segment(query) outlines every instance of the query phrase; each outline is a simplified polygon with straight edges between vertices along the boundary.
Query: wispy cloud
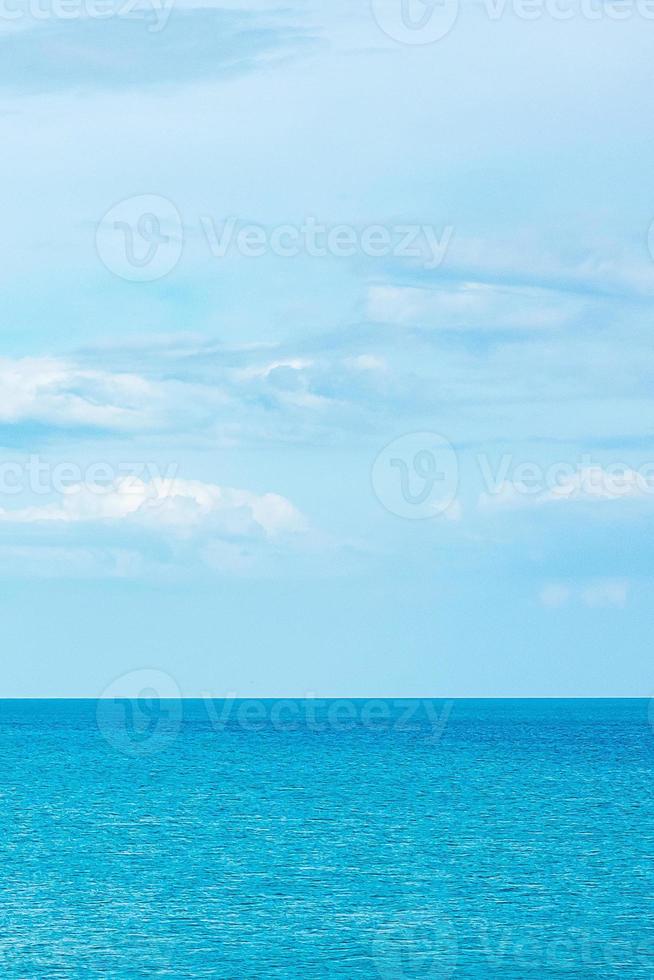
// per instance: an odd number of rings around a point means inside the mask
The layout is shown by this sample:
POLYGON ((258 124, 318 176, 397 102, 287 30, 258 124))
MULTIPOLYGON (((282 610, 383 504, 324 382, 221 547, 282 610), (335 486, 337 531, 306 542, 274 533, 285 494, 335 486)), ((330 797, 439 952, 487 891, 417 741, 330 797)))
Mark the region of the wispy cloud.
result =
MULTIPOLYGON (((210 338, 175 336, 122 346, 89 348, 65 358, 39 357, 0 360, 0 423, 9 435, 0 442, 11 443, 11 427, 30 424, 70 433, 83 430, 127 435, 181 434, 216 445, 327 444, 387 433, 400 422, 407 431, 435 427, 453 442, 480 443, 491 437, 592 441, 609 440, 617 447, 642 431, 642 415, 651 409, 650 379, 654 358, 647 338, 634 329, 630 345, 616 346, 612 331, 599 334, 547 330, 470 342, 466 331, 438 331, 364 323, 305 338, 263 343, 253 340, 233 347, 210 338)), ((512 504, 512 489, 507 486, 495 502, 512 504)), ((583 479, 592 484, 592 472, 583 479)))
POLYGON ((197 567, 250 573, 274 554, 282 554, 310 529, 307 520, 288 499, 276 493, 258 493, 196 481, 179 479, 157 479, 147 482, 127 477, 108 486, 94 485, 73 485, 52 502, 0 509, 0 569, 10 570, 58 576, 90 573, 96 576, 125 577, 176 574, 197 567))
POLYGON ((135 88, 144 89, 227 78, 250 72, 308 49, 317 42, 297 17, 290 22, 288 16, 204 7, 183 8, 162 3, 161 7, 143 5, 129 16, 112 16, 108 18, 40 19, 26 29, 0 35, 0 88, 24 93, 66 90, 117 90, 135 88))
POLYGON ((44 358, 0 359, 0 422, 8 424, 26 421, 38 422, 57 427, 88 427, 124 430, 147 426, 159 398, 156 386, 134 373, 114 373, 99 369, 86 369, 68 360, 42 357, 44 358))
POLYGON ((369 290, 366 312, 370 320, 405 325, 425 326, 443 330, 542 330, 563 327, 574 322, 582 312, 584 301, 568 294, 536 287, 500 285, 469 281, 456 284, 445 283, 429 288, 395 285, 372 285, 369 290))
POLYGON ((552 609, 560 608, 572 603, 580 603, 590 608, 624 608, 627 602, 630 585, 629 581, 614 579, 601 579, 579 584, 574 584, 559 582, 549 583, 542 588, 539 594, 539 601, 544 607, 552 609))
POLYGON ((0 522, 12 524, 32 524, 50 521, 78 523, 130 521, 146 528, 166 530, 183 534, 201 527, 208 529, 221 529, 232 534, 251 534, 261 532, 269 536, 304 530, 306 525, 302 516, 287 499, 276 494, 257 495, 248 491, 181 479, 155 479, 147 483, 136 478, 124 478, 109 486, 74 485, 68 488, 58 503, 12 509, 0 508, 0 522))
POLYGON ((563 465, 552 467, 552 483, 535 485, 515 480, 504 480, 492 491, 486 491, 480 495, 479 504, 482 509, 518 509, 559 505, 567 503, 588 504, 593 505, 623 501, 654 501, 654 474, 651 464, 642 470, 637 470, 624 466, 616 466, 609 469, 601 466, 583 466, 571 472, 571 467, 563 465))

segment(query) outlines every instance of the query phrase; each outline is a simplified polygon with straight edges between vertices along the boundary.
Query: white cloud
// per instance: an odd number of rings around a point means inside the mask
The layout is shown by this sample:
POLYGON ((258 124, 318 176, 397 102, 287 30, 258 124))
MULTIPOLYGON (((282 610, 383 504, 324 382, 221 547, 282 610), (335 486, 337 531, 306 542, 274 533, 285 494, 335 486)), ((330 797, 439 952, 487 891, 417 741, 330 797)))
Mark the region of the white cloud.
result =
POLYGON ((84 484, 69 487, 58 502, 18 509, 0 509, 0 523, 19 525, 58 522, 66 524, 128 522, 145 528, 185 535, 204 528, 240 535, 262 533, 269 538, 285 532, 298 532, 306 529, 306 520, 288 499, 273 493, 258 495, 246 490, 226 488, 213 484, 177 479, 154 479, 148 482, 133 478, 123 478, 108 487, 84 484))
POLYGON ((515 509, 569 502, 583 502, 592 503, 623 500, 642 500, 654 494, 654 480, 651 466, 638 470, 621 465, 611 467, 583 466, 576 469, 554 466, 549 471, 540 470, 540 487, 538 477, 534 476, 536 483, 527 484, 518 480, 502 480, 496 487, 481 494, 479 500, 479 509, 515 509))
POLYGON ((86 370, 68 361, 54 358, 36 358, 10 359, 2 358, 0 362, 0 422, 36 421, 52 425, 104 427, 118 429, 129 429, 147 424, 147 414, 159 400, 157 386, 136 375, 127 373, 111 373, 99 370, 86 370))
POLYGON ((309 368, 313 365, 313 361, 308 359, 298 358, 291 358, 277 360, 261 365, 255 365, 239 370, 235 373, 235 377, 239 380, 248 380, 258 378, 264 379, 269 377, 275 370, 286 368, 296 371, 300 371, 309 368))
POLYGON ((604 580, 590 584, 582 590, 581 595, 582 602, 589 607, 596 607, 611 606, 623 608, 626 604, 629 588, 629 583, 622 580, 604 580))
POLYGON ((419 325, 445 329, 523 329, 536 330, 562 327, 574 321, 586 305, 584 300, 552 289, 525 286, 495 285, 472 281, 453 285, 440 285, 434 289, 414 286, 374 285, 368 290, 367 315, 371 320, 402 325, 419 325))
POLYGON ((571 602, 579 602, 590 608, 625 608, 629 591, 629 582, 625 580, 611 579, 599 579, 580 585, 573 585, 568 583, 556 582, 546 584, 539 593, 539 602, 546 608, 560 608, 571 602))
POLYGON ((467 236, 459 233, 453 238, 448 251, 448 262, 453 268, 470 270, 469 277, 477 277, 482 281, 502 279, 565 284, 566 288, 587 291, 595 289, 604 292, 608 290, 629 291, 643 295, 651 295, 654 291, 654 270, 651 263, 641 250, 616 239, 580 233, 579 226, 558 226, 554 247, 532 228, 514 229, 511 239, 467 236))
POLYGON ((619 466, 605 469, 599 466, 588 466, 579 469, 568 477, 560 481, 546 493, 545 500, 550 501, 575 500, 612 500, 642 497, 654 491, 654 483, 645 474, 627 467, 619 466))
POLYGON ((455 500, 443 511, 443 515, 448 521, 457 522, 463 519, 463 507, 459 500, 455 500))
POLYGON ((557 608, 566 604, 571 596, 571 592, 570 588, 560 583, 551 583, 543 587, 540 593, 539 598, 542 605, 549 608, 557 608))
POLYGON ((350 357, 344 359, 344 363, 347 368, 356 371, 387 371, 387 363, 385 359, 375 355, 366 354, 350 357))

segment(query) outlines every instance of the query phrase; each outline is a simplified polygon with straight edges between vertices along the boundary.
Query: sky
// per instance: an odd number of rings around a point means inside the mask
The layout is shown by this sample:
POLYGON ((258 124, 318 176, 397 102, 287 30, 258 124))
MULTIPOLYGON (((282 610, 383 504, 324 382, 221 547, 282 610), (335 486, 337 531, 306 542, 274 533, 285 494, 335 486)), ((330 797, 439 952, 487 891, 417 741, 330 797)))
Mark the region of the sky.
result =
POLYGON ((85 0, 5 0, 0 10, 0 197, 0 610, 4 637, 0 697, 95 697, 116 686, 130 695, 141 670, 159 671, 183 696, 408 697, 650 696, 654 690, 651 652, 654 465, 651 320, 654 274, 651 12, 646 1, 539 0, 315 2, 212 4, 85 0))

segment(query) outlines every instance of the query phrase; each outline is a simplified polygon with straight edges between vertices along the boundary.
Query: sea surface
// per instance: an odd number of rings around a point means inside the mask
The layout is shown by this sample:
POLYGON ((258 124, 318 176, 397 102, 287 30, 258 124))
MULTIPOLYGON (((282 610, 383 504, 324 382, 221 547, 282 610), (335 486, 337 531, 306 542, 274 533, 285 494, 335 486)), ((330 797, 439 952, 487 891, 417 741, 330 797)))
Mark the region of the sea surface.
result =
POLYGON ((647 700, 560 700, 175 702, 144 698, 137 701, 0 701, 1 807, 0 977, 6 980, 61 978, 403 978, 652 978, 654 974, 654 736, 647 700))

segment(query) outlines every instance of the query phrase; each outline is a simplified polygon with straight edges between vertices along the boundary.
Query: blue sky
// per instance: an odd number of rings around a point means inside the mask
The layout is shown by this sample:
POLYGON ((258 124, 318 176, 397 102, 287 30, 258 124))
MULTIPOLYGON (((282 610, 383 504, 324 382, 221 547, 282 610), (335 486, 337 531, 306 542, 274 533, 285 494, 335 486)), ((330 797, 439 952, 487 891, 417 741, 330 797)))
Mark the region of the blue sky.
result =
POLYGON ((431 43, 405 43, 380 29, 397 23, 399 2, 184 4, 129 11, 118 3, 100 20, 86 1, 65 19, 54 0, 38 18, 27 0, 0 24, 0 122, 3 137, 0 320, 0 603, 5 639, 0 691, 4 696, 96 696, 116 678, 149 667, 171 674, 183 694, 403 696, 650 695, 654 462, 651 415, 653 260, 647 240, 653 219, 650 21, 634 2, 623 20, 571 3, 565 21, 548 4, 530 21, 513 2, 494 17, 483 4, 462 4, 449 33, 431 43), (317 247, 306 228, 324 228, 317 247))

